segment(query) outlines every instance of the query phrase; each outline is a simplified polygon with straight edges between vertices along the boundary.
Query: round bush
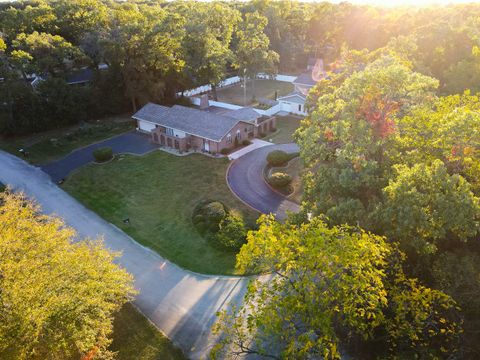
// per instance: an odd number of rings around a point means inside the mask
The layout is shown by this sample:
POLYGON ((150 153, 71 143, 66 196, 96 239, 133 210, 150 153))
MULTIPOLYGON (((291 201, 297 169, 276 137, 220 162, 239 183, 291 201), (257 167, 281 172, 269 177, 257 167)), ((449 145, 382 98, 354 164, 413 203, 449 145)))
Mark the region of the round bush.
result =
POLYGON ((111 148, 109 147, 102 147, 104 148, 99 148, 93 151, 93 155, 95 159, 96 162, 105 162, 113 158, 113 152, 111 148))
POLYGON ((195 226, 200 233, 203 234, 210 232, 214 233, 218 231, 220 222, 226 217, 227 211, 225 207, 221 202, 215 201, 210 201, 199 203, 194 209, 192 217, 192 221, 195 226))
POLYGON ((267 161, 269 165, 274 166, 279 166, 283 165, 290 160, 290 155, 287 153, 281 150, 274 150, 267 155, 267 161))
POLYGON ((230 151, 230 149, 226 148, 222 148, 224 149, 221 149, 220 153, 224 155, 227 155, 230 151))
POLYGON ((220 222, 219 226, 219 230, 215 237, 218 242, 224 247, 237 250, 244 244, 246 240, 247 230, 244 221, 242 217, 239 213, 232 211, 220 222))
POLYGON ((283 188, 287 186, 292 182, 292 178, 289 174, 281 172, 276 172, 269 176, 268 180, 269 184, 275 187, 279 188, 283 188))
POLYGON ((242 143, 242 145, 246 146, 251 144, 251 141, 249 140, 243 140, 242 143))

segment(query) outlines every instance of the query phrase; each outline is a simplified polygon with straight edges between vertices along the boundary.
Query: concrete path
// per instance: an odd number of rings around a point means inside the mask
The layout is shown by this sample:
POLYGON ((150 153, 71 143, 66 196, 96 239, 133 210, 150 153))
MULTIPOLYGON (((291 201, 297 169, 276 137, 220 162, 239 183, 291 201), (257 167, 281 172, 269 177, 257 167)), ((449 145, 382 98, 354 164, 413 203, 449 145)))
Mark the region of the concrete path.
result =
POLYGON ((236 151, 228 155, 229 160, 234 160, 252 151, 265 146, 273 145, 273 144, 267 141, 262 140, 258 139, 252 139, 251 144, 236 151))
POLYGON ((275 214, 278 219, 285 219, 288 212, 299 212, 300 206, 274 191, 267 185, 264 179, 263 172, 267 164, 266 157, 269 152, 275 150, 282 150, 290 153, 299 151, 298 146, 293 143, 267 146, 265 146, 250 152, 234 161, 229 168, 227 175, 228 184, 233 193, 249 206, 265 214, 271 213, 275 214))
POLYGON ((140 292, 135 301, 136 306, 161 330, 177 345, 181 347, 187 356, 193 359, 205 358, 216 339, 211 333, 211 328, 216 319, 215 313, 232 302, 240 302, 249 279, 237 277, 206 276, 186 271, 171 263, 152 251, 140 245, 127 235, 86 208, 54 184, 43 171, 10 154, 0 151, 0 181, 24 192, 39 203, 46 214, 56 214, 62 217, 66 223, 76 229, 81 238, 103 236, 106 245, 111 249, 123 253, 118 262, 135 277, 135 286, 140 292))
POLYGON ((159 147, 160 146, 149 141, 149 136, 135 131, 134 131, 123 134, 119 135, 91 145, 75 150, 63 158, 41 166, 44 171, 51 176, 52 180, 56 182, 67 177, 70 172, 82 166, 94 161, 92 151, 98 148, 107 146, 112 148, 114 154, 123 153, 128 153, 142 155, 159 147))

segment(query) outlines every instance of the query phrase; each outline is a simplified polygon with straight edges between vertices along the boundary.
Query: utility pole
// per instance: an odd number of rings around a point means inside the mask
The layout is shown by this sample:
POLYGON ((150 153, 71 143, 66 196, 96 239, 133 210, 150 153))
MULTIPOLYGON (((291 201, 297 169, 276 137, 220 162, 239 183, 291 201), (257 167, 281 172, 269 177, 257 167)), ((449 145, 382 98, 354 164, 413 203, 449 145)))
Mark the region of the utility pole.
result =
POLYGON ((246 67, 244 70, 244 106, 246 106, 246 89, 247 85, 246 82, 246 67))

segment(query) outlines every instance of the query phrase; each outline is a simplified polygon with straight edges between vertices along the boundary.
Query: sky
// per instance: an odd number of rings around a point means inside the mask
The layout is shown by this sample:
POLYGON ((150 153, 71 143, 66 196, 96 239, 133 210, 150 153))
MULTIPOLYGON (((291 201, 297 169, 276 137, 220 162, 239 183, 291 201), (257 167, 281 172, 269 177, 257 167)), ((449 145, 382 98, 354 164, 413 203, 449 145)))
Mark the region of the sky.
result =
MULTIPOLYGON (((441 5, 445 5, 453 3, 468 3, 477 2, 479 1, 465 0, 349 0, 348 2, 356 4, 366 4, 382 6, 417 6, 437 4, 441 5)), ((334 0, 329 2, 335 3, 342 2, 341 0, 334 0)))

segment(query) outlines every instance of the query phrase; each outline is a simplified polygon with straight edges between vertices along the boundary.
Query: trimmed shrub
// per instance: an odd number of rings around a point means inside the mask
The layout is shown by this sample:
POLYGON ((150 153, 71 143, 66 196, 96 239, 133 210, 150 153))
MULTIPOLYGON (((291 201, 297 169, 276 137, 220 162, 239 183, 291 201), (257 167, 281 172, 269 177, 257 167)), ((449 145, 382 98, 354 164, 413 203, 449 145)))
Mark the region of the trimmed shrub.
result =
POLYGON ((221 149, 220 153, 224 155, 227 155, 230 151, 230 149, 226 148, 222 148, 224 149, 221 149))
POLYGON ((267 155, 267 161, 269 165, 274 166, 279 166, 283 165, 289 161, 291 156, 287 153, 281 150, 274 150, 267 155))
POLYGON ((215 236, 215 239, 223 246, 227 248, 232 249, 238 250, 246 241, 247 230, 243 219, 240 213, 232 211, 219 223, 219 230, 215 236))
POLYGON ((268 179, 269 184, 277 188, 283 188, 287 186, 292 182, 292 178, 289 174, 281 172, 277 172, 272 174, 271 174, 268 179))
POLYGON ((197 229, 201 234, 210 233, 215 233, 218 231, 220 222, 226 217, 227 211, 225 207, 221 202, 215 201, 209 201, 207 202, 202 202, 197 205, 193 211, 192 220, 193 223, 197 229))
POLYGON ((242 141, 242 145, 247 146, 251 144, 251 141, 246 139, 242 141))
POLYGON ((93 151, 93 155, 95 159, 95 161, 100 163, 105 162, 113 158, 113 152, 111 148, 109 147, 104 147, 96 149, 93 151))
POLYGON ((262 138, 264 138, 266 135, 266 133, 261 132, 260 134, 259 132, 259 137, 262 138))

